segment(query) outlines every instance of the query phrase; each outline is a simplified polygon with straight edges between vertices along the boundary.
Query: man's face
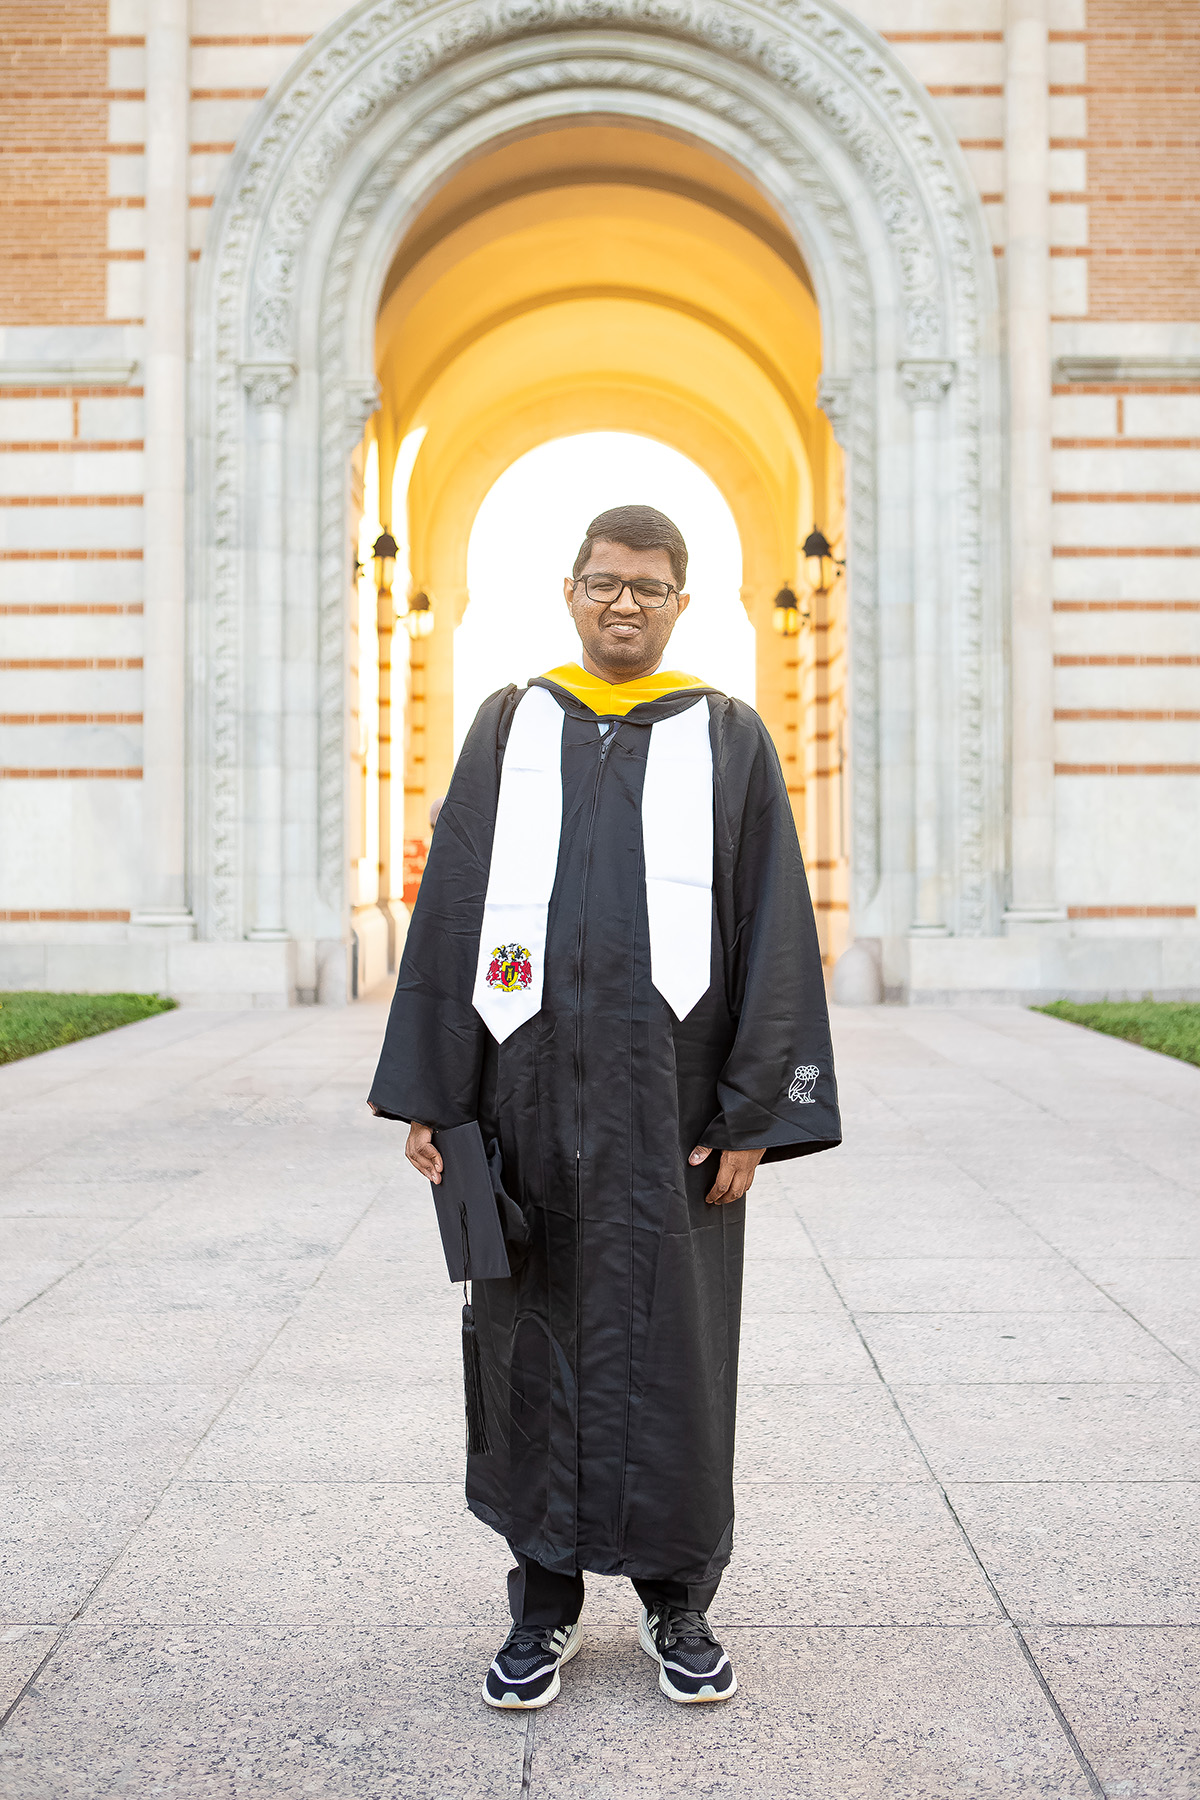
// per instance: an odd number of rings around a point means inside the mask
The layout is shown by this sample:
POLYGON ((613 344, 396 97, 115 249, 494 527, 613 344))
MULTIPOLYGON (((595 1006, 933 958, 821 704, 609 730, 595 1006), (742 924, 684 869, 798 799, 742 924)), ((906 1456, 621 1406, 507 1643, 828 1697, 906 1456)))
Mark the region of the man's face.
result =
POLYGON ((595 540, 589 559, 576 584, 569 577, 564 583, 565 597, 581 641, 585 669, 609 682, 624 682, 652 672, 659 667, 676 620, 688 605, 689 595, 676 593, 669 555, 664 549, 640 550, 605 540, 595 540), (602 571, 629 582, 641 578, 669 582, 673 587, 665 605, 653 610, 640 608, 626 587, 615 601, 605 604, 587 599, 582 578, 602 571))

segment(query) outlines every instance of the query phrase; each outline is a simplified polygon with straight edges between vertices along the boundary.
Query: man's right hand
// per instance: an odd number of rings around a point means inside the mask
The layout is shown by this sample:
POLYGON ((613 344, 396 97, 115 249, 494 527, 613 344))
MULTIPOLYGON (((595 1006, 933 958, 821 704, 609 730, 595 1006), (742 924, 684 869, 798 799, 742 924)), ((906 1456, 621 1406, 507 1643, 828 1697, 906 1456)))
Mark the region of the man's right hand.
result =
POLYGON ((433 1144, 433 1128, 413 1120, 406 1143, 405 1154, 420 1174, 428 1179, 435 1185, 439 1184, 443 1167, 443 1159, 433 1144))

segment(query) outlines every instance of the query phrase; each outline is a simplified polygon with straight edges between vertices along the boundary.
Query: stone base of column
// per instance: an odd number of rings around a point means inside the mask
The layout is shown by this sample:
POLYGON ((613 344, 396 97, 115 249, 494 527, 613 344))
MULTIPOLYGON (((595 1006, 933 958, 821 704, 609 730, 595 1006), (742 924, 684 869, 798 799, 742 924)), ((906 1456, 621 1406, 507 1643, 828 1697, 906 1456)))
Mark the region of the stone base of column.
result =
POLYGON ((878 939, 857 938, 842 954, 833 968, 830 986, 830 997, 835 1004, 857 1006, 882 1004, 884 996, 881 963, 881 946, 878 939))
POLYGON ((909 927, 908 936, 914 938, 945 938, 951 935, 949 928, 943 924, 920 924, 914 923, 909 927))

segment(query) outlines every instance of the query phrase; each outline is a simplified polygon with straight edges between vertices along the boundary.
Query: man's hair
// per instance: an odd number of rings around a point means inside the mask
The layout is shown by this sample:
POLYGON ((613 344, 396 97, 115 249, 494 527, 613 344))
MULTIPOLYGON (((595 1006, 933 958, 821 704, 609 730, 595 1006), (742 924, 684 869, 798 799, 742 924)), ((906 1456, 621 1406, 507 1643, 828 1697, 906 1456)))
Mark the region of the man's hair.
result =
POLYGON ((669 557, 674 584, 681 590, 686 579, 688 556, 686 544, 677 526, 664 514, 651 507, 643 505, 629 505, 612 508, 596 516, 590 524, 573 566, 573 575, 577 580, 592 554, 594 542, 598 540, 613 542, 632 549, 664 549, 669 557))

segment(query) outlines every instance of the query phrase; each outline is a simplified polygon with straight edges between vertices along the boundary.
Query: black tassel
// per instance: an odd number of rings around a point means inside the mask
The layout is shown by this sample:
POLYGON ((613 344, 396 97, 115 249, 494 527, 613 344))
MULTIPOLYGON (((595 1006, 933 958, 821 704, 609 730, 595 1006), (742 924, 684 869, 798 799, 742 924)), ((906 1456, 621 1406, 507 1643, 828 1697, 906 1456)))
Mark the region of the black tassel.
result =
POLYGON ((481 1357, 473 1307, 469 1302, 462 1307, 462 1331, 465 1403, 467 1427, 467 1451, 469 1455, 486 1455, 491 1452, 486 1425, 481 1357))

